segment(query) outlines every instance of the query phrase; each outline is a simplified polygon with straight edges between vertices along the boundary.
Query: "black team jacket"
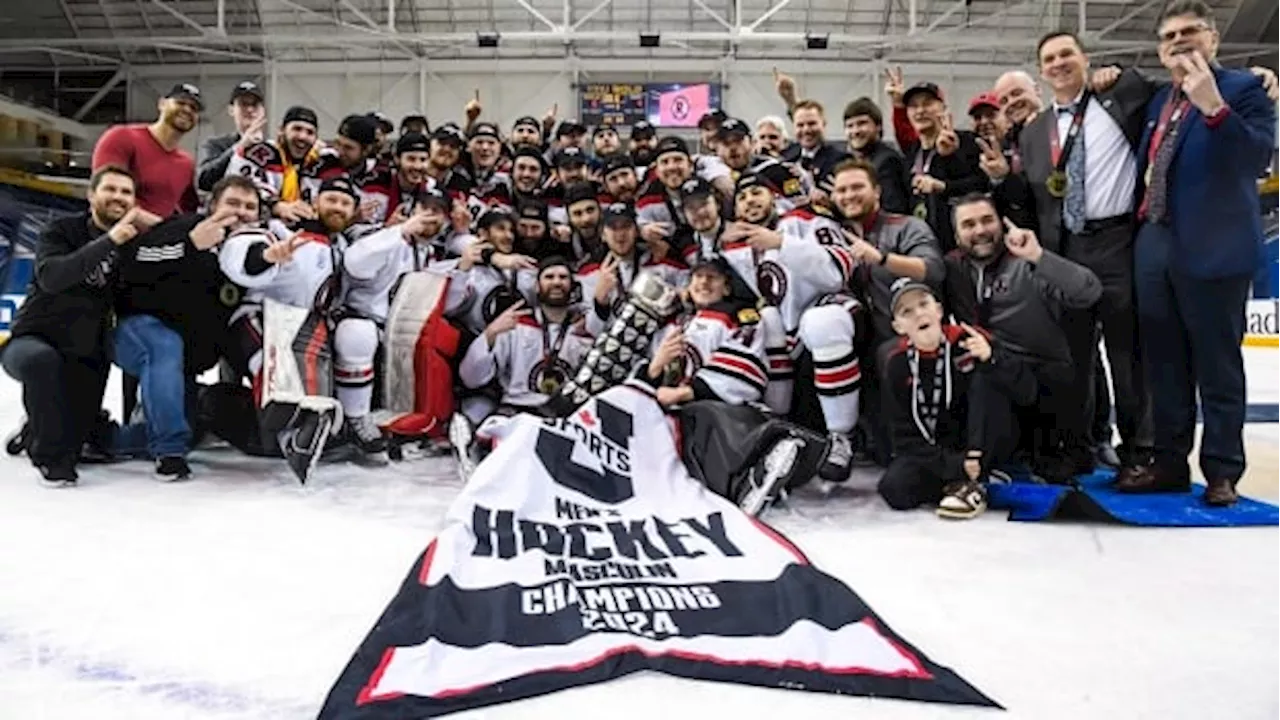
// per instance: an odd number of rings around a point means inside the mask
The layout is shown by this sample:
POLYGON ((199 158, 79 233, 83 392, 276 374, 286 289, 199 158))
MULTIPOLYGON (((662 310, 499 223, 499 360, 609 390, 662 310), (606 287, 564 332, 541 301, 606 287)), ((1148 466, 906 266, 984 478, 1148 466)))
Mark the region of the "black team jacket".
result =
POLYGON ((184 339, 186 369, 189 375, 198 374, 214 366, 225 351, 229 316, 239 302, 239 288, 229 282, 219 268, 217 249, 201 251, 191 243, 189 232, 206 216, 188 213, 164 221, 120 248, 116 285, 116 311, 119 316, 142 315, 154 316, 179 333, 184 339))

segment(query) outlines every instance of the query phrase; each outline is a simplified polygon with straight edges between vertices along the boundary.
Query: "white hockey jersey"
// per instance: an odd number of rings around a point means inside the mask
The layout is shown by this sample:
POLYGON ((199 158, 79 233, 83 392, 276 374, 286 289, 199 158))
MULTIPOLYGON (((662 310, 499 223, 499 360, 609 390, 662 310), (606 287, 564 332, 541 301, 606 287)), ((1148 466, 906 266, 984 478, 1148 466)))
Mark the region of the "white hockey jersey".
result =
POLYGON ((798 329, 800 314, 827 295, 844 292, 854 274, 856 262, 833 221, 802 208, 793 211, 779 221, 777 228, 782 237, 782 246, 759 254, 746 242, 724 243, 722 256, 765 305, 777 307, 785 330, 790 336, 798 329), (821 223, 813 218, 823 218, 821 223))
POLYGON ((449 314, 458 311, 467 301, 467 285, 456 269, 457 261, 436 261, 441 249, 434 241, 421 243, 404 238, 401 226, 394 226, 371 233, 351 243, 344 258, 343 274, 346 307, 355 314, 371 319, 380 324, 385 322, 394 291, 402 276, 409 272, 422 271, 440 272, 450 278, 450 285, 446 295, 444 313, 449 314))
POLYGON ((263 142, 238 148, 228 163, 226 175, 239 175, 251 179, 258 188, 266 203, 282 199, 311 202, 318 191, 322 181, 315 171, 322 165, 321 151, 318 147, 311 150, 298 168, 298 196, 282 198, 284 180, 290 164, 287 154, 274 143, 263 142))
POLYGON ((581 289, 582 306, 586 314, 586 331, 594 337, 602 332, 625 301, 627 292, 640 271, 649 271, 674 288, 683 288, 688 283, 689 269, 679 261, 668 258, 656 260, 647 252, 639 252, 638 247, 632 258, 622 260, 618 265, 619 280, 604 306, 600 306, 595 300, 596 285, 602 271, 600 262, 588 262, 578 269, 576 279, 581 289))
POLYGON ((341 234, 331 236, 308 221, 296 233, 306 240, 295 249, 290 260, 282 264, 265 263, 260 254, 277 235, 271 231, 260 227, 242 229, 230 235, 219 250, 219 266, 230 281, 246 289, 243 302, 232 315, 233 322, 248 313, 258 311, 265 298, 296 307, 327 311, 333 309, 340 300, 340 283, 345 240, 341 234))
POLYGON ((459 367, 459 378, 467 388, 478 389, 496 379, 503 390, 502 404, 528 408, 538 406, 549 400, 549 383, 562 383, 571 377, 593 343, 593 339, 577 329, 578 315, 571 312, 563 324, 547 322, 540 309, 522 318, 514 329, 498 336, 491 347, 486 336, 482 334, 471 344, 459 367))
MULTIPOLYGON (((765 332, 758 326, 759 316, 753 308, 734 311, 732 307, 718 305, 701 309, 670 324, 654 337, 650 354, 651 358, 664 339, 673 332, 682 331, 685 341, 685 353, 681 363, 681 373, 674 385, 693 385, 696 399, 715 399, 734 404, 762 401, 768 381, 767 360, 765 348, 765 332)), ((663 378, 670 384, 671 378, 663 378)))
POLYGON ((533 270, 503 270, 487 265, 477 265, 466 271, 456 271, 465 285, 467 299, 454 316, 467 330, 477 335, 515 300, 523 300, 526 307, 535 307, 537 295, 537 273, 533 270))

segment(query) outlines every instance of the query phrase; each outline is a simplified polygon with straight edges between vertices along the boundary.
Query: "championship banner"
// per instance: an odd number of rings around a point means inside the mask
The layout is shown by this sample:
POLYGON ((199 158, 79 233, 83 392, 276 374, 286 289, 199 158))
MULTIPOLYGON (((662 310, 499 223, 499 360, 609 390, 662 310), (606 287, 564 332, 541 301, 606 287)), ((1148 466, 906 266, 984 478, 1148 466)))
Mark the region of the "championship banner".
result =
POLYGON ((847 586, 818 570, 788 540, 692 480, 678 454, 674 427, 649 393, 629 383, 604 392, 564 419, 512 418, 489 433, 497 443, 450 508, 445 529, 424 551, 399 591, 332 688, 320 714, 321 720, 370 720, 432 717, 604 681, 646 669, 681 677, 770 687, 995 707, 995 703, 950 670, 934 663, 897 635, 847 586))

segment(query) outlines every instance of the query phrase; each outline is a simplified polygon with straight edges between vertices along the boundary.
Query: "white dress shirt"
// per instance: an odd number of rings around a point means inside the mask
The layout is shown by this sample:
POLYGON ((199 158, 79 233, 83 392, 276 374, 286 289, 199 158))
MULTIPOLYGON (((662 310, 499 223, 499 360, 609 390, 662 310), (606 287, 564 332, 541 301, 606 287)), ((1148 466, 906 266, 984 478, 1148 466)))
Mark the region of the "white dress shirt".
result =
MULTIPOLYGON (((1123 130, 1095 97, 1091 97, 1085 113, 1083 127, 1085 158, 1085 172, 1086 220, 1099 220, 1132 212, 1134 208, 1134 194, 1137 176, 1136 159, 1123 130)), ((1053 104, 1060 142, 1065 142, 1073 117, 1071 113, 1059 112, 1060 104, 1053 104)))

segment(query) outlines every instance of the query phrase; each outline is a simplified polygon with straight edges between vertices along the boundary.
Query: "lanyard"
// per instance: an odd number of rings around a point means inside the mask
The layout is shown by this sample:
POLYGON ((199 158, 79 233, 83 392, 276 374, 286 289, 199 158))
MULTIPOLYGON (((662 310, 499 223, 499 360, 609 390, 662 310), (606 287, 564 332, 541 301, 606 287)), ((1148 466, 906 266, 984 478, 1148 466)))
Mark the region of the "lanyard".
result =
POLYGON ((936 155, 936 149, 925 150, 922 146, 916 153, 913 163, 912 175, 928 175, 931 165, 936 155))
POLYGON ((1176 138, 1180 121, 1189 108, 1190 104, 1186 98, 1180 97, 1180 93, 1173 91, 1161 112, 1159 121, 1153 132, 1148 151, 1148 167, 1153 166, 1160 146, 1165 142, 1171 142, 1176 138))
POLYGON ((549 331, 549 322, 543 313, 539 323, 543 340, 544 354, 544 362, 548 368, 553 366, 567 337, 568 332, 574 321, 573 313, 571 311, 560 325, 559 331, 553 343, 549 331))
POLYGON ((919 360, 919 352, 913 347, 908 350, 908 361, 911 373, 913 389, 911 407, 912 418, 917 428, 930 445, 936 445, 936 427, 942 404, 944 390, 946 406, 950 406, 952 398, 951 363, 951 344, 944 339, 943 344, 943 352, 935 359, 933 384, 931 397, 926 397, 924 387, 920 381, 919 360))
POLYGON ((1092 95, 1091 90, 1086 90, 1082 96, 1074 113, 1067 134, 1066 141, 1060 144, 1055 108, 1055 116, 1050 124, 1051 160, 1055 171, 1062 172, 1065 168, 1072 149, 1079 136, 1092 95))

